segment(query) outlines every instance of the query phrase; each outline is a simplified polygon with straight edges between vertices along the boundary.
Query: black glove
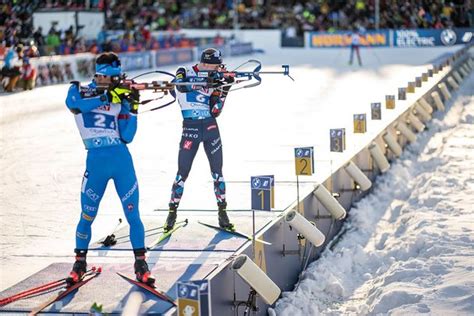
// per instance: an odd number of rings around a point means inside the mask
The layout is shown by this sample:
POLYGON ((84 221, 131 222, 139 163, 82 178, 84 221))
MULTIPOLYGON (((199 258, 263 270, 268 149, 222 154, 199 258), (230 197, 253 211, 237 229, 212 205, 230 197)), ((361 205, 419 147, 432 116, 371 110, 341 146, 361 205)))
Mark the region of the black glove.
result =
POLYGON ((235 81, 234 77, 230 76, 226 76, 224 77, 224 81, 226 84, 230 84, 234 82, 235 81))
POLYGON ((222 73, 221 73, 217 71, 210 71, 208 74, 208 83, 209 83, 211 87, 217 87, 223 84, 223 78, 224 80, 222 73))
POLYGON ((113 101, 118 104, 118 101, 127 100, 130 104, 139 103, 140 95, 139 96, 139 91, 135 89, 130 89, 123 87, 118 87, 114 88, 107 91, 107 96, 109 97, 109 101, 115 100, 113 101))
POLYGON ((125 94, 128 101, 133 104, 134 103, 139 103, 140 101, 140 95, 138 90, 133 88, 129 92, 125 94))

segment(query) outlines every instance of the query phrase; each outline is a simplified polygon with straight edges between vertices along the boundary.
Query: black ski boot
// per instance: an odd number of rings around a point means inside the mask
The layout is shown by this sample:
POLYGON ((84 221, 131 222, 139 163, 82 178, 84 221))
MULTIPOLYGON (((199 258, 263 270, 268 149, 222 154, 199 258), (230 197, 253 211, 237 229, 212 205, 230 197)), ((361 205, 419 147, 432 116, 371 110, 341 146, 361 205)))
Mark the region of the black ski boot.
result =
POLYGON ((69 286, 73 285, 81 280, 87 270, 87 264, 86 260, 87 250, 85 250, 75 249, 76 256, 75 259, 76 260, 73 266, 72 270, 69 275, 70 276, 66 278, 66 282, 69 286))
POLYGON ((173 229, 176 222, 177 214, 177 209, 178 205, 175 203, 169 203, 169 211, 164 228, 164 232, 166 233, 173 229))
POLYGON ((224 229, 233 231, 234 230, 234 226, 230 221, 228 217, 226 209, 227 205, 228 204, 224 201, 225 202, 218 202, 218 212, 219 226, 224 229))
POLYGON ((144 249, 136 249, 135 251, 134 249, 135 259, 134 268, 135 270, 136 278, 138 281, 146 284, 153 287, 155 282, 155 278, 152 276, 147 264, 145 260, 145 256, 146 250, 144 249))

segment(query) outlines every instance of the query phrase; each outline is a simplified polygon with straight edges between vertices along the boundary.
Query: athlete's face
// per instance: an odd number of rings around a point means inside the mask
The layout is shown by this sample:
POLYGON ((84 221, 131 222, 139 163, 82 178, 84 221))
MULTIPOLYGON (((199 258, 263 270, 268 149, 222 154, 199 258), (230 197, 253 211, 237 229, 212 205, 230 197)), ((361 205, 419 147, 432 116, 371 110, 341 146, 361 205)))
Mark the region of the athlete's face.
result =
POLYGON ((102 86, 103 85, 107 85, 111 84, 111 77, 99 74, 95 74, 94 77, 97 84, 102 86))
POLYGON ((199 69, 205 71, 218 71, 222 69, 222 65, 220 64, 214 64, 200 63, 198 66, 199 69))

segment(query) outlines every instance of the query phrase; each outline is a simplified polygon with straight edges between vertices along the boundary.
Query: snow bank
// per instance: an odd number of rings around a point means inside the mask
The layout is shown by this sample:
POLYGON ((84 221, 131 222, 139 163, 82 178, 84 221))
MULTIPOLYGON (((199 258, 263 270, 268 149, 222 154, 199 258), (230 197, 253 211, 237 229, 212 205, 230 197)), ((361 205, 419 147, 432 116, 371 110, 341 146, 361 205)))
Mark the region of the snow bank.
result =
POLYGON ((425 313, 439 315, 471 315, 474 311, 474 217, 473 213, 474 195, 474 78, 472 74, 465 82, 453 104, 444 117, 438 114, 429 126, 429 130, 419 135, 417 143, 408 147, 399 161, 393 164, 390 171, 377 179, 373 192, 354 206, 343 229, 345 233, 337 244, 325 251, 320 259, 312 264, 301 275, 299 283, 294 292, 285 292, 276 305, 275 311, 277 315, 311 315, 372 314, 409 315, 425 313))

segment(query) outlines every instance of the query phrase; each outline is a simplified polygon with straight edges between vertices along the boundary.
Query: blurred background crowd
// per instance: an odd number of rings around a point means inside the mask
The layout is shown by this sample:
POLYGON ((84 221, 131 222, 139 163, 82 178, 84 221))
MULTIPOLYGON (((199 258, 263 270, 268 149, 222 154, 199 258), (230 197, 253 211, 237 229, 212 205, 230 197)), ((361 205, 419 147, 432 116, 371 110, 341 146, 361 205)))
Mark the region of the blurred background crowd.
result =
MULTIPOLYGON (((65 55, 85 52, 98 53, 104 51, 124 52, 179 47, 192 47, 198 44, 195 39, 187 38, 180 34, 179 30, 185 28, 224 29, 234 28, 236 24, 242 29, 282 29, 289 35, 301 35, 305 31, 327 31, 350 30, 355 26, 360 29, 389 28, 428 28, 473 27, 474 13, 470 0, 445 1, 441 0, 428 1, 398 0, 379 0, 380 15, 376 26, 375 6, 376 0, 311 0, 307 1, 291 0, 193 0, 186 1, 174 0, 60 0, 0 0, 0 58, 6 60, 10 51, 10 59, 21 57, 30 58, 47 55, 65 55), (81 36, 80 30, 72 25, 66 29, 58 29, 57 24, 51 23, 50 29, 34 28, 32 18, 35 11, 54 11, 75 10, 101 12, 105 15, 105 26, 98 31, 96 39, 86 39, 81 36)), ((226 39, 216 36, 214 44, 221 44, 226 39)), ((15 67, 20 65, 18 61, 15 67)))
MULTIPOLYGON (((232 28, 234 24, 234 17, 237 11, 239 27, 243 29, 268 29, 293 27, 297 32, 310 31, 332 31, 349 29, 354 25, 367 29, 375 29, 375 0, 331 0, 290 1, 286 0, 192 0, 186 1, 168 0, 47 0, 12 0, 2 4, 0 8, 0 43, 8 42, 14 45, 21 43, 28 46, 32 40, 37 48, 34 53, 47 54, 66 54, 82 52, 96 52, 104 49, 118 51, 192 46, 193 43, 178 35, 177 31, 182 28, 232 28), (81 38, 73 27, 66 29, 57 29, 53 23, 50 29, 33 29, 32 16, 36 10, 66 10, 93 10, 106 13, 105 27, 97 32, 97 39, 90 41, 81 38), (107 44, 107 31, 124 29, 125 33, 107 44), (169 36, 151 36, 151 31, 169 31, 169 36)), ((380 28, 428 28, 469 27, 473 25, 473 11, 469 0, 445 1, 434 1, 380 0, 380 28)))

